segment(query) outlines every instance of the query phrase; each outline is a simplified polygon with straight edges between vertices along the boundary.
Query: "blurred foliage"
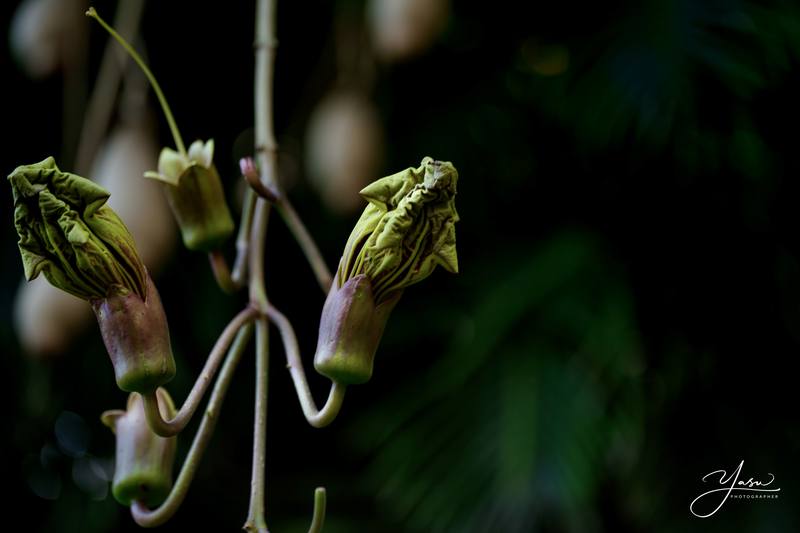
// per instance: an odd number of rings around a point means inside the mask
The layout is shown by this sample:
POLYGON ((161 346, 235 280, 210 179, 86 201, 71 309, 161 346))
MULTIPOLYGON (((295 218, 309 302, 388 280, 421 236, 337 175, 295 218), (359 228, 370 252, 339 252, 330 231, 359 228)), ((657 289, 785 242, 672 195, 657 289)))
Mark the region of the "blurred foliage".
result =
POLYGON ((546 516, 555 517, 577 531, 585 531, 596 517, 579 511, 590 508, 609 470, 626 477, 637 458, 642 438, 642 359, 630 295, 601 252, 584 235, 567 233, 553 238, 534 253, 472 266, 497 282, 476 290, 450 347, 429 369, 391 397, 392 405, 380 405, 356 425, 355 442, 370 449, 379 447, 367 477, 387 511, 406 521, 416 531, 529 531, 546 516), (388 421, 384 413, 387 409, 395 415, 388 421))
MULTIPOLYGON (((311 430, 301 418, 274 334, 270 399, 267 514, 273 531, 302 531, 307 525, 314 485, 329 487, 329 531, 415 532, 420 531, 799 531, 800 515, 790 494, 800 471, 795 362, 800 345, 800 250, 795 229, 800 221, 796 124, 800 121, 800 12, 794 2, 734 0, 517 3, 454 2, 447 30, 430 50, 409 62, 377 66, 372 94, 387 131, 385 173, 408 167, 425 155, 453 161, 460 171, 458 245, 461 273, 455 278, 438 273, 403 297, 387 327, 371 383, 350 390, 341 418, 329 430, 311 430), (732 468, 743 459, 750 476, 772 471, 785 493, 775 502, 730 502, 711 520, 696 520, 688 512, 688 503, 702 490, 701 475, 718 468, 732 468)), ((95 418, 104 409, 123 406, 96 330, 88 332, 59 361, 35 362, 21 354, 11 329, 11 302, 22 272, 10 222, 0 225, 0 342, 6 386, 0 389, 9 435, 1 475, 14 490, 8 505, 36 531, 138 531, 122 508, 79 485, 72 464, 111 457, 112 439, 95 418), (57 422, 65 411, 82 416, 89 434, 85 450, 73 458, 57 439, 57 422), (61 485, 57 500, 45 499, 31 486, 46 472, 61 485)), ((233 3, 212 12, 175 3, 150 3, 143 22, 143 40, 186 136, 216 139, 220 172, 231 196, 237 161, 252 136, 251 4, 233 3), (187 72, 211 72, 201 89, 186 89, 187 72), (173 20, 193 36, 177 39, 173 20)), ((339 11, 363 4, 357 1, 305 4, 280 2, 276 117, 284 173, 297 207, 333 266, 353 224, 327 211, 305 182, 300 146, 309 114, 335 81, 334 20, 339 11)), ((247 504, 252 403, 252 360, 245 359, 198 477, 179 515, 163 531, 194 527, 225 531, 242 523, 247 504)), ((218 331, 242 302, 218 293, 202 257, 180 250, 158 282, 169 318, 179 371, 171 393, 183 399, 218 331)), ((59 79, 34 84, 11 64, 3 42, 4 112, 14 129, 0 157, 6 171, 53 153, 61 143, 55 123, 61 110, 59 79)), ((269 230, 267 273, 271 300, 293 320, 308 365, 323 297, 283 225, 275 219, 269 230)), ((10 191, 0 186, 0 215, 10 213, 10 191)), ((326 384, 311 377, 315 394, 322 399, 326 384)), ((93 35, 91 67, 102 49, 93 35)), ((7 22, 15 5, 6 2, 0 12, 7 22)))

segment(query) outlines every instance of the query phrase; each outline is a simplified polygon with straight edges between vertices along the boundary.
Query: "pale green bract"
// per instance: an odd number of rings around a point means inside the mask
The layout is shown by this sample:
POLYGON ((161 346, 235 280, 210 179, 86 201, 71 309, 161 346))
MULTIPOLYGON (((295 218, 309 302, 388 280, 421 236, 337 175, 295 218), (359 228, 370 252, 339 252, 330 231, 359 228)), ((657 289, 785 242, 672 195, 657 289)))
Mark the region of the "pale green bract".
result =
POLYGON ((18 167, 8 177, 13 190, 15 226, 19 237, 18 244, 22 258, 26 278, 31 281, 42 272, 51 284, 69 293, 87 300, 102 299, 113 295, 135 293, 144 300, 146 293, 146 270, 137 253, 133 239, 123 222, 106 203, 110 195, 106 190, 87 179, 59 170, 51 156, 42 162, 18 167))
POLYGON ((183 155, 178 152, 167 147, 163 148, 159 156, 158 171, 145 171, 145 177, 158 180, 173 186, 177 187, 187 171, 192 170, 201 174, 207 173, 213 164, 214 141, 210 140, 204 143, 198 140, 191 144, 187 154, 183 155))
POLYGON ((455 274, 458 270, 455 233, 455 224, 459 219, 455 206, 455 199, 458 174, 453 164, 426 157, 418 168, 410 168, 390 176, 379 179, 362 190, 361 195, 369 202, 347 242, 338 273, 339 287, 359 274, 365 274, 371 281, 376 304, 383 302, 397 291, 425 279, 438 265, 455 274))
POLYGON ((214 148, 213 139, 205 142, 198 140, 191 144, 187 153, 183 154, 169 148, 163 148, 159 156, 158 171, 147 171, 144 176, 162 182, 168 201, 180 228, 184 243, 188 249, 208 252, 218 249, 230 236, 234 230, 234 223, 226 202, 221 179, 213 162, 214 148))

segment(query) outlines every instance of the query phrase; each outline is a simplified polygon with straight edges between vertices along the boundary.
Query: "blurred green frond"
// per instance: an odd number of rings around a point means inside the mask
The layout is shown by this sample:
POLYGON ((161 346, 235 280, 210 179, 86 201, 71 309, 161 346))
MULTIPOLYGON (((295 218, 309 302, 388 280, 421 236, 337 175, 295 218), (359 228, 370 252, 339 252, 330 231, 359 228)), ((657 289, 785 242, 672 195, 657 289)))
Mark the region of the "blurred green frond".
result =
POLYGON ((462 334, 429 371, 407 387, 394 392, 357 423, 356 443, 375 453, 366 478, 386 511, 415 531, 530 531, 543 516, 555 516, 558 522, 582 529, 588 524, 570 524, 569 512, 593 500, 610 466, 623 473, 636 457, 641 438, 642 412, 640 384, 635 380, 642 370, 642 358, 628 290, 611 271, 596 245, 583 235, 567 233, 553 239, 508 270, 486 265, 477 269, 484 280, 496 280, 477 295, 471 308, 472 334, 462 334))
POLYGON ((800 8, 788 2, 707 2, 662 0, 631 5, 616 24, 592 35, 559 43, 569 58, 569 67, 558 73, 542 71, 529 52, 532 41, 523 46, 518 57, 516 70, 509 73, 507 84, 517 98, 536 106, 568 125, 585 145, 600 149, 633 139, 644 147, 673 146, 680 158, 687 154, 706 153, 700 159, 715 162, 727 155, 723 148, 732 129, 743 121, 749 123, 752 99, 765 89, 776 84, 797 65, 800 58, 800 8))

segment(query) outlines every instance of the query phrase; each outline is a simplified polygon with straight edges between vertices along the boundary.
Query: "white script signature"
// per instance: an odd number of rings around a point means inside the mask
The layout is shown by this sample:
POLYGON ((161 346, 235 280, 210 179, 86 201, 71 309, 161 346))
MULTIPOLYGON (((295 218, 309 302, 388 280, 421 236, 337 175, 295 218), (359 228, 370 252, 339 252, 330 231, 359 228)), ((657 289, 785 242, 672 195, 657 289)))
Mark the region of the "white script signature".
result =
POLYGON ((774 474, 768 473, 770 477, 769 481, 763 481, 754 480, 751 476, 747 481, 739 480, 744 462, 742 459, 737 468, 728 475, 726 470, 716 470, 707 474, 701 478, 704 483, 710 478, 713 480, 717 477, 720 488, 715 488, 701 494, 691 502, 689 508, 691 513, 698 518, 707 518, 715 514, 723 505, 733 493, 738 491, 747 492, 779 492, 781 488, 763 488, 769 486, 774 482, 775 478, 774 474), (712 511, 705 514, 698 514, 695 509, 699 501, 706 499, 717 493, 721 493, 722 498, 717 505, 712 511))

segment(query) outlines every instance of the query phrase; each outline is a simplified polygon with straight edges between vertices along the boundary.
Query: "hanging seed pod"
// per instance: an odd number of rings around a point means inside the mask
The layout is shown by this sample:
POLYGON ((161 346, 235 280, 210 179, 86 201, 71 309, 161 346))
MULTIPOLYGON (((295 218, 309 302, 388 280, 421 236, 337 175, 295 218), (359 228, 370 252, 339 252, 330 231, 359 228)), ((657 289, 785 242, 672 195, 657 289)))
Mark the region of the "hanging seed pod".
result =
POLYGON ((101 187, 79 176, 60 171, 51 157, 39 163, 18 167, 9 177, 14 199, 14 220, 26 278, 30 280, 43 273, 52 285, 90 302, 95 311, 104 341, 114 366, 118 385, 124 390, 148 392, 173 378, 175 370, 166 320, 157 290, 139 257, 130 233, 114 211, 106 205, 109 193, 101 187))
POLYGON ((382 60, 390 62, 404 60, 422 53, 428 49, 446 26, 450 11, 450 0, 370 0, 367 9, 368 24, 374 48, 377 54, 382 60))
POLYGON ((56 357, 65 351, 75 336, 81 332, 91 323, 93 315, 90 306, 83 300, 56 288, 42 278, 37 278, 28 282, 23 280, 16 293, 14 307, 14 326, 19 341, 26 354, 37 357, 56 357))
POLYGON ((355 211, 363 204, 358 192, 373 179, 381 165, 384 150, 383 133, 380 118, 373 104, 361 93, 340 90, 325 97, 311 115, 307 133, 306 148, 308 173, 312 183, 329 209, 337 213, 349 214, 355 211))
POLYGON ((348 240, 333 283, 323 308, 314 365, 319 373, 341 384, 364 383, 371 377, 375 352, 390 314, 406 287, 423 280, 439 265, 453 273, 459 271, 455 245, 455 224, 459 219, 454 205, 458 173, 451 163, 436 161, 426 156, 418 168, 411 168, 376 181, 361 191, 361 195, 369 202, 348 240))
POLYGON ((58 69, 69 65, 76 52, 75 48, 83 37, 77 36, 86 32, 86 25, 80 16, 84 0, 26 0, 19 5, 14 15, 9 29, 11 50, 28 75, 34 78, 42 78, 52 74, 58 69))
MULTIPOLYGON (((116 452, 115 471, 112 486, 112 492, 116 500, 123 505, 130 506, 133 501, 139 500, 151 508, 157 506, 167 498, 173 484, 172 472, 176 448, 177 437, 164 438, 157 435, 150 429, 146 419, 143 400, 139 393, 130 393, 126 411, 118 410, 106 411, 101 416, 102 422, 112 430, 116 437, 116 452)), ((176 410, 173 401, 165 389, 159 388, 156 393, 162 415, 170 418, 175 416, 176 410)))

